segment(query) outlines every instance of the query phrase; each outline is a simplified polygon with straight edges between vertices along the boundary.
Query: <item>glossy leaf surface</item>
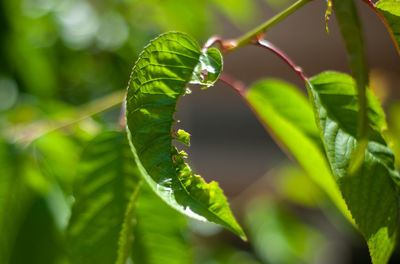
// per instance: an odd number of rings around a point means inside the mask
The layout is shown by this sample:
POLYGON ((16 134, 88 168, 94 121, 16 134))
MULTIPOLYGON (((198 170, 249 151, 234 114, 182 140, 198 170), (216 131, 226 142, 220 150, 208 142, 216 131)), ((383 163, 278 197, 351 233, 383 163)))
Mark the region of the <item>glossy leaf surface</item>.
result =
POLYGON ((317 120, 331 168, 353 218, 368 244, 373 263, 387 263, 394 246, 396 235, 399 205, 396 187, 400 181, 398 172, 394 169, 394 156, 392 151, 387 145, 382 133, 386 126, 385 116, 380 104, 371 92, 367 89, 369 130, 369 139, 364 158, 360 167, 355 173, 348 175, 348 169, 351 157, 358 144, 356 123, 358 112, 358 103, 355 81, 347 75, 333 72, 325 72, 311 79, 308 88, 310 96, 314 106, 317 120))
POLYGON ((376 8, 380 13, 383 17, 388 28, 391 34, 393 40, 400 55, 400 1, 398 0, 379 0, 375 5, 376 8))
POLYGON ((279 144, 294 157, 304 169, 311 178, 315 182, 324 190, 344 214, 349 216, 346 207, 336 183, 335 182, 324 154, 323 148, 315 122, 312 108, 305 96, 298 91, 295 87, 285 82, 277 80, 264 80, 252 86, 246 95, 247 99, 267 129, 279 144))
POLYGON ((202 74, 196 80, 205 80, 204 85, 210 86, 219 74, 221 62, 214 64, 208 62, 217 60, 216 50, 212 50, 205 54, 201 54, 199 45, 188 36, 182 33, 172 32, 160 36, 152 41, 144 50, 133 68, 127 96, 127 130, 133 154, 143 177, 154 191, 168 204, 177 210, 191 217, 204 221, 208 220, 223 225, 245 239, 245 235, 233 216, 226 198, 216 182, 206 183, 199 175, 195 175, 184 161, 186 154, 173 147, 172 125, 176 122, 173 117, 176 110, 177 102, 185 92, 187 84, 197 75, 202 74), (207 54, 211 55, 209 59, 203 59, 207 54), (197 72, 198 66, 202 69, 197 72))

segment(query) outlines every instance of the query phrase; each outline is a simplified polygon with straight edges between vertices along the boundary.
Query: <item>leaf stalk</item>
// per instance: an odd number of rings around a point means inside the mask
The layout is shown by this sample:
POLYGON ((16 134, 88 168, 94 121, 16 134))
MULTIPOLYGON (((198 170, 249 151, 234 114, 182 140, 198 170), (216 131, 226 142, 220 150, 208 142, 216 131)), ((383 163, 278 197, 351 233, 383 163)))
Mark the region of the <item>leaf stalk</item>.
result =
POLYGON ((306 83, 308 79, 303 72, 302 68, 298 66, 282 51, 271 43, 263 39, 262 39, 257 40, 252 42, 257 46, 268 50, 273 52, 275 54, 281 59, 288 65, 289 65, 294 72, 302 79, 304 83, 306 83))
POLYGON ((270 19, 253 30, 245 34, 241 37, 234 41, 231 41, 233 47, 222 52, 226 53, 247 45, 251 43, 255 39, 259 39, 266 31, 280 22, 296 11, 302 7, 313 0, 298 0, 298 1, 270 19))

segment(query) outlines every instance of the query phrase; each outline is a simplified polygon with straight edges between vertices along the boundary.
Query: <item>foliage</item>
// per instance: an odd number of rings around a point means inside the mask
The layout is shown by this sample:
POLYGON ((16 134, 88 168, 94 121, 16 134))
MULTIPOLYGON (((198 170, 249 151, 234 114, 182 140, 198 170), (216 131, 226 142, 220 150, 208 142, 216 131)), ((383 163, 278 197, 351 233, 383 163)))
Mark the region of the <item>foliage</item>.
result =
MULTIPOLYGON (((129 248, 130 235, 123 233, 131 231, 132 220, 133 216, 128 205, 136 202, 139 185, 139 180, 137 176, 137 168, 132 164, 127 141, 125 135, 119 132, 104 132, 97 136, 89 143, 84 152, 78 168, 79 177, 76 181, 78 186, 73 196, 77 198, 72 208, 72 212, 67 231, 67 241, 69 254, 73 263, 113 263, 119 258, 127 258, 124 254, 125 248, 129 248), (120 240, 120 248, 117 247, 120 240), (123 225, 125 230, 121 231, 123 225)), ((126 260, 118 262, 125 263, 126 260)))
MULTIPOLYGON (((244 238, 245 236, 233 217, 228 204, 216 181, 208 184, 199 176, 193 174, 190 167, 183 161, 187 154, 183 152, 179 152, 172 144, 171 126, 175 121, 173 117, 178 99, 186 92, 185 86, 191 79, 207 86, 211 85, 218 77, 221 71, 221 56, 216 49, 211 49, 206 53, 202 55, 199 46, 187 36, 181 33, 167 33, 152 41, 145 49, 133 69, 127 96, 127 129, 133 154, 143 177, 157 194, 170 205, 181 212, 191 217, 215 222, 223 225, 244 238)), ((180 133, 177 138, 182 142, 189 141, 184 138, 188 134, 180 133)))
POLYGON ((270 128, 277 138, 290 154, 294 156, 298 162, 310 176, 331 198, 344 214, 347 214, 347 209, 330 171, 324 152, 322 143, 319 137, 319 132, 314 120, 312 108, 306 98, 297 90, 289 84, 278 80, 264 80, 252 86, 246 95, 247 99, 257 113, 264 124, 270 128))
MULTIPOLYGON (((114 3, 83 1, 22 0, 0 2, 0 54, 2 61, 0 68, 0 162, 0 263, 155 263, 288 263, 311 262, 328 246, 326 234, 296 211, 312 210, 322 215, 336 215, 335 206, 351 228, 355 227, 366 241, 373 264, 387 264, 396 246, 398 223, 400 174, 397 169, 399 150, 398 105, 393 105, 389 133, 383 108, 371 89, 364 36, 355 0, 327 1, 326 22, 335 14, 346 49, 352 76, 328 70, 310 79, 284 52, 264 39, 267 31, 312 0, 299 0, 258 27, 236 39, 226 40, 218 36, 211 37, 202 48, 187 34, 172 30, 186 31, 201 39, 212 26, 214 19, 208 19, 210 5, 241 25, 258 12, 251 0, 163 1, 118 1, 114 3), (211 88, 218 80, 227 83, 248 106, 277 143, 300 167, 277 166, 276 181, 268 182, 269 194, 258 197, 250 188, 250 202, 240 195, 232 207, 217 181, 209 182, 195 174, 186 161, 188 154, 178 148, 189 148, 190 136, 175 119, 178 102, 190 94, 189 86, 211 88), (223 56, 249 44, 277 54, 300 78, 309 98, 290 84, 276 79, 264 79, 247 88, 243 83, 223 71, 223 56), (124 93, 131 59, 137 58, 124 93), (168 31, 151 40, 139 55, 142 46, 159 31, 168 31), (245 204, 242 217, 236 220, 239 203, 245 204), (232 234, 221 233, 221 227, 228 229, 232 234), (103 99, 92 100, 100 95, 105 95, 103 99), (113 110, 122 102, 122 109, 113 110)), ((382 0, 376 3, 363 0, 382 20, 399 50, 400 0, 382 0)), ((268 189, 257 181, 254 188, 268 189)))
POLYGON ((367 241, 370 250, 372 261, 376 263, 383 263, 387 262, 394 247, 396 236, 399 204, 396 190, 399 182, 399 174, 394 167, 394 155, 392 151, 387 145, 382 133, 386 125, 384 113, 378 101, 371 93, 367 93, 369 130, 369 139, 363 162, 356 172, 349 173, 349 168, 352 156, 356 150, 358 144, 356 123, 358 110, 356 96, 357 96, 354 81, 349 77, 343 74, 328 72, 319 75, 311 80, 308 86, 310 96, 312 100, 328 159, 333 173, 354 220, 367 241))

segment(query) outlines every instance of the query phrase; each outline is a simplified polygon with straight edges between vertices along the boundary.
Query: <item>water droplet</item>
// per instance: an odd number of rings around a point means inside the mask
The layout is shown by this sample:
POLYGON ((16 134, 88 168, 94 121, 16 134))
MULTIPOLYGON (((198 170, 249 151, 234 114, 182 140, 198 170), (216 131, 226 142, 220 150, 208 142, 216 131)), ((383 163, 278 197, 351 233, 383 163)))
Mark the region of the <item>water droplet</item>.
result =
POLYGON ((203 81, 207 79, 208 75, 208 71, 206 69, 202 69, 200 72, 200 79, 203 81))

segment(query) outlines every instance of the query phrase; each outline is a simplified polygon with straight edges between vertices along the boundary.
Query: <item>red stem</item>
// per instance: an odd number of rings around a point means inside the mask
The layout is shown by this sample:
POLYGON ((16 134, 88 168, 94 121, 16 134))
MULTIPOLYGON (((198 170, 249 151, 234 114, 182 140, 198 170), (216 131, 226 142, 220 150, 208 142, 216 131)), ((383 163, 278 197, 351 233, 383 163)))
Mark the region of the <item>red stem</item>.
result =
POLYGON ((122 104, 121 109, 118 125, 121 130, 124 130, 126 127, 126 102, 125 98, 122 104))
POLYGON ((209 38, 203 46, 201 50, 202 53, 205 53, 207 50, 208 49, 212 46, 217 43, 219 44, 222 49, 223 45, 223 41, 221 37, 217 36, 213 36, 209 38))
POLYGON ((253 43, 257 46, 258 46, 273 52, 275 54, 281 59, 288 65, 291 67, 291 68, 303 81, 305 84, 308 80, 308 79, 304 74, 301 68, 297 66, 296 65, 286 54, 271 43, 265 40, 261 39, 255 39, 253 43))
POLYGON ((245 90, 245 85, 240 81, 236 79, 225 73, 222 73, 219 78, 219 80, 220 80, 234 89, 240 96, 244 98, 245 96, 246 88, 245 90))
POLYGON ((223 82, 235 90, 253 113, 256 117, 260 123, 269 134, 283 151, 290 157, 291 157, 291 153, 275 134, 269 127, 249 101, 246 94, 246 89, 243 83, 227 74, 223 73, 222 73, 219 79, 219 80, 223 82))
POLYGON ((235 40, 223 40, 221 37, 217 36, 211 36, 213 37, 209 38, 203 46, 201 50, 202 53, 205 53, 207 50, 208 49, 215 44, 219 44, 221 53, 224 53, 236 47, 237 44, 235 40))
POLYGON ((362 0, 362 1, 371 7, 375 9, 374 2, 373 4, 372 0, 362 0))

